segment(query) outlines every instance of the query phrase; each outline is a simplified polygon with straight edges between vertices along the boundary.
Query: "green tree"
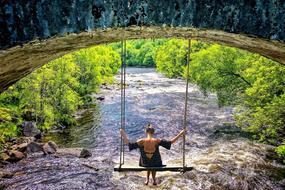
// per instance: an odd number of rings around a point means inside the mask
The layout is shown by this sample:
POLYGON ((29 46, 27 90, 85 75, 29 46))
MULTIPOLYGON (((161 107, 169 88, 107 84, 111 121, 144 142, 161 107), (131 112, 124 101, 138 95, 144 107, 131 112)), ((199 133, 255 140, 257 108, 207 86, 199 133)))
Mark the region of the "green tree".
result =
POLYGON ((47 130, 54 125, 63 125, 67 126, 75 124, 75 120, 72 115, 75 112, 85 103, 89 103, 90 99, 86 98, 90 93, 96 93, 102 83, 111 83, 113 80, 113 75, 117 73, 121 64, 120 55, 110 47, 103 45, 81 50, 64 56, 49 63, 38 69, 12 86, 6 91, 0 95, 0 145, 5 138, 17 135, 18 130, 16 126, 21 123, 26 112, 29 112, 35 115, 34 119, 39 129, 47 130))
MULTIPOLYGON (((172 39, 159 46, 157 49, 154 60, 155 60, 157 70, 162 73, 171 78, 183 76, 186 64, 187 59, 187 55, 188 41, 186 40, 182 40, 172 39)), ((197 52, 208 47, 208 44, 193 40, 192 39, 191 52, 192 55, 197 52)))
MULTIPOLYGON (((193 83, 197 84, 202 91, 206 95, 210 92, 217 93, 219 106, 236 105, 235 114, 236 124, 245 130, 254 134, 257 140, 275 145, 281 145, 277 149, 278 155, 284 155, 284 145, 280 144, 284 142, 285 132, 285 101, 284 96, 285 77, 285 67, 262 56, 237 49, 215 44, 198 43, 194 41, 191 50, 190 76, 189 80, 193 83)), ((164 45, 159 47, 156 54, 155 60, 158 70, 169 77, 185 77, 185 67, 186 43, 182 40, 170 40, 164 45)))

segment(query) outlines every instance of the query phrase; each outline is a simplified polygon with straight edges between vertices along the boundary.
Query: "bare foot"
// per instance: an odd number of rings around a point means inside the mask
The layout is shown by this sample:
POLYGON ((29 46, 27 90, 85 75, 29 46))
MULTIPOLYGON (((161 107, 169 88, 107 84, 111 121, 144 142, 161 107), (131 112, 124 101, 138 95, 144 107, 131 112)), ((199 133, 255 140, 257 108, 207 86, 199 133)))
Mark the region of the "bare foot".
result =
POLYGON ((148 185, 149 181, 150 180, 147 180, 143 183, 146 185, 148 185))

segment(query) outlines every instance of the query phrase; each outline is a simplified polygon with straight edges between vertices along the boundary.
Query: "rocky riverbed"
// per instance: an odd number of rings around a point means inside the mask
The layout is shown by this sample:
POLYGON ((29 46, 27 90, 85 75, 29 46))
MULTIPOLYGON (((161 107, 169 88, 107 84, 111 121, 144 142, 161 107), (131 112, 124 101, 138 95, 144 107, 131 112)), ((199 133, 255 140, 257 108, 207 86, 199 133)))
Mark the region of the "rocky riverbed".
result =
MULTIPOLYGON (((274 147, 250 141, 250 135, 241 131, 234 126, 233 111, 232 107, 218 108, 217 99, 213 93, 205 97, 196 86, 190 84, 189 93, 189 107, 188 132, 186 142, 186 163, 190 166, 194 166, 194 170, 184 173, 160 172, 157 176, 159 182, 158 186, 150 186, 151 189, 252 189, 269 189, 280 190, 285 188, 285 166, 278 163, 274 160, 274 147)), ((119 162, 119 144, 120 140, 118 130, 120 126, 120 85, 116 82, 111 86, 103 88, 100 96, 105 97, 98 102, 96 107, 87 111, 80 121, 81 125, 62 133, 55 133, 47 138, 56 142, 60 147, 56 154, 44 155, 39 153, 28 155, 28 157, 16 163, 7 165, 1 170, 12 174, 0 179, 0 188, 9 190, 20 189, 125 189, 145 189, 144 182, 144 172, 117 173, 113 171, 114 165, 119 162), (93 153, 91 157, 83 158, 79 156, 82 148, 87 148, 93 153)), ((152 69, 127 68, 126 109, 126 131, 132 140, 144 137, 143 128, 149 122, 155 126, 157 138, 170 138, 177 134, 182 128, 185 85, 185 81, 178 79, 169 79, 157 73, 152 69)), ((164 164, 182 164, 181 139, 168 151, 161 149, 164 164)), ((129 152, 126 148, 126 163, 138 164, 139 153, 135 151, 129 152)), ((119 82, 119 75, 115 78, 119 82)))

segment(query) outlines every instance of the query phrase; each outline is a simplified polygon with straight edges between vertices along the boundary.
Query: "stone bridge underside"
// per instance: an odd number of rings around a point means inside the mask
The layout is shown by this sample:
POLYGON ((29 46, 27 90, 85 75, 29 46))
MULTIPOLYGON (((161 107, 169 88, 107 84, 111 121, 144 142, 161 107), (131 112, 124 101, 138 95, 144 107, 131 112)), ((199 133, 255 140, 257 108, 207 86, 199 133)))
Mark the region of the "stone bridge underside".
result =
POLYGON ((0 0, 0 92, 42 65, 69 52, 99 44, 118 41, 122 39, 157 38, 192 38, 229 45, 260 54, 285 65, 285 0, 242 0, 238 1, 228 0, 48 0, 40 0, 36 1, 28 0, 0 0))

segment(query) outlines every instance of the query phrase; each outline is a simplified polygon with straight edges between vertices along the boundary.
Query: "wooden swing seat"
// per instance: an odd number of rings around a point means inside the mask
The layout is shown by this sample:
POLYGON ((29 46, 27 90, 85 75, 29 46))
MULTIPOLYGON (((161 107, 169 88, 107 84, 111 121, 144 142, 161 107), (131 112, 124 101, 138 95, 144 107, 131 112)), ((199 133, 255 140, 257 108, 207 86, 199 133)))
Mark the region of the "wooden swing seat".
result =
POLYGON ((165 165, 161 167, 143 167, 135 165, 132 165, 124 164, 120 166, 120 164, 118 164, 114 167, 114 171, 121 172, 125 172, 132 171, 137 172, 150 170, 161 171, 181 172, 191 171, 194 168, 192 167, 184 167, 177 165, 165 165))

